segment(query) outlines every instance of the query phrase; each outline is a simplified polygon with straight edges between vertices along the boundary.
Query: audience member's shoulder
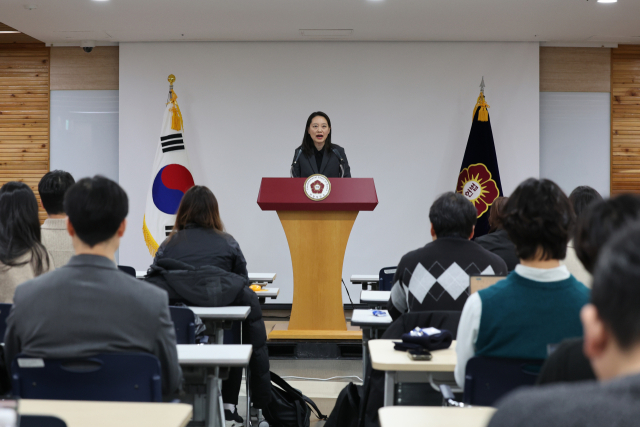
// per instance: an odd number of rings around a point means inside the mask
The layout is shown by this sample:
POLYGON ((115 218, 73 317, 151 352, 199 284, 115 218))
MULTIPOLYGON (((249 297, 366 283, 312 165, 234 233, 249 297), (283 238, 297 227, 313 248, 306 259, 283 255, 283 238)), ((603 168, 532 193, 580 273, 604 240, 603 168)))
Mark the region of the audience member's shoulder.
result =
POLYGON ((584 408, 594 409, 593 404, 598 401, 600 387, 596 380, 572 384, 558 384, 543 386, 523 388, 510 394, 498 402, 498 410, 490 422, 489 427, 517 427, 580 426, 584 425, 584 408))

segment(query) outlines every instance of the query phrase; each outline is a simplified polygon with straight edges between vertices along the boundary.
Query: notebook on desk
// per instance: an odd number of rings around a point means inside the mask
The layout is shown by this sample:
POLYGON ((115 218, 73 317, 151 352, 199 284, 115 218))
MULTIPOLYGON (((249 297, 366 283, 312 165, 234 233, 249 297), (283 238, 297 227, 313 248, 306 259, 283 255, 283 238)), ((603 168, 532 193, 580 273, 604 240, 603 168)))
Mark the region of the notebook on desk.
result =
POLYGON ((470 279, 470 290, 471 294, 472 294, 478 291, 489 287, 501 280, 505 279, 507 276, 487 275, 481 275, 479 276, 470 276, 469 281, 470 279))

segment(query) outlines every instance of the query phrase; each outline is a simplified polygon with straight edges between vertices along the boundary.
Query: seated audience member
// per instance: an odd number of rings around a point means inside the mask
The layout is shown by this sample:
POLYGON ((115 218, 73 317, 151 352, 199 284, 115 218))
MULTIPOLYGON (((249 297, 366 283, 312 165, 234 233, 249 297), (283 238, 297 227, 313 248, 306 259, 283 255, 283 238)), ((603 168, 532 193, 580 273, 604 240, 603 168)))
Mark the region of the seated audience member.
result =
POLYGON ((531 178, 520 184, 509 199, 505 208, 504 226, 517 249, 520 263, 506 279, 474 294, 468 299, 462 313, 457 335, 457 364, 454 372, 457 384, 463 387, 467 361, 474 356, 531 359, 545 359, 547 355, 547 345, 567 338, 582 336, 582 329, 579 318, 580 309, 588 302, 589 290, 572 276, 565 266, 561 266, 559 260, 564 259, 569 234, 573 221, 573 212, 568 199, 559 187, 551 181, 531 178))
MULTIPOLYGON (((592 204, 603 200, 600 194, 594 189, 588 186, 579 186, 573 190, 569 197, 571 203, 576 217, 576 223, 579 220, 586 208, 592 204)), ((568 244, 566 257, 561 263, 566 266, 574 277, 588 287, 591 287, 592 276, 584 267, 576 255, 575 243, 575 239, 571 239, 568 244)))
MULTIPOLYGON (((184 195, 179 206, 175 223, 171 233, 160 246, 148 274, 147 280, 168 291, 171 303, 182 303, 199 306, 216 306, 233 305, 252 306, 249 316, 242 326, 244 339, 252 344, 254 348, 250 364, 252 379, 250 383, 254 391, 252 399, 256 407, 263 407, 270 397, 269 359, 266 344, 266 332, 258 299, 255 293, 249 287, 248 276, 245 259, 236 240, 225 231, 220 217, 217 199, 206 186, 193 186, 184 195)), ((242 424, 243 420, 236 408, 242 380, 242 368, 231 368, 228 379, 222 382, 222 396, 225 409, 225 418, 229 427, 233 423, 242 424)), ((240 324, 236 323, 230 332, 225 334, 225 344, 240 344, 240 324)))
POLYGON ((507 233, 502 224, 504 212, 504 208, 508 199, 507 197, 499 197, 492 203, 489 218, 489 223, 490 227, 489 234, 483 236, 477 237, 474 241, 487 250, 501 257, 505 262, 509 272, 513 271, 519 260, 515 246, 509 238, 507 233))
POLYGON ((503 260, 470 240, 473 236, 477 217, 477 210, 467 198, 458 193, 448 192, 438 197, 431 206, 429 213, 432 241, 423 247, 405 254, 400 260, 394 278, 388 308, 394 321, 403 313, 411 311, 429 311, 434 310, 461 311, 469 294, 469 276, 483 274, 507 275, 507 266, 503 260))
MULTIPOLYGON (((593 273, 595 264, 601 249, 615 232, 629 223, 640 219, 640 196, 625 194, 605 201, 595 202, 582 212, 577 223, 575 237, 577 255, 589 273, 593 273)), ((538 384, 544 384, 556 382, 568 382, 595 379, 595 375, 583 351, 583 338, 577 338, 563 341, 549 357, 546 361, 537 380, 538 384)))
POLYGON ((182 374, 178 362, 174 327, 169 312, 166 292, 117 270, 114 256, 125 230, 128 207, 128 197, 119 185, 101 176, 81 180, 66 191, 64 207, 69 219, 67 229, 72 238, 76 255, 64 266, 50 273, 23 283, 16 290, 13 307, 7 321, 4 350, 6 363, 9 368, 13 359, 19 352, 33 357, 54 358, 86 357, 100 353, 129 352, 146 352, 157 356, 161 364, 163 391, 167 394, 179 390, 182 374))
POLYGON ((41 232, 42 244, 45 246, 52 256, 55 267, 58 268, 66 264, 74 254, 74 250, 71 237, 67 231, 66 222, 67 215, 64 212, 63 201, 66 190, 72 186, 75 182, 74 178, 67 172, 59 170, 56 170, 46 173, 39 182, 38 189, 43 207, 47 213, 47 218, 41 227, 41 232))
POLYGON ((584 351, 591 363, 599 382, 589 381, 570 384, 557 384, 519 390, 509 395, 498 403, 498 409, 490 423, 489 427, 561 427, 585 427, 636 426, 640 417, 640 313, 638 309, 640 302, 640 226, 637 222, 618 231, 603 248, 596 264, 590 303, 582 309, 581 316, 584 332, 584 351))
POLYGON ((38 204, 34 193, 26 184, 19 182, 8 182, 0 188, 0 303, 12 303, 16 287, 26 281, 54 269, 53 260, 41 242, 41 232, 38 214, 38 204))

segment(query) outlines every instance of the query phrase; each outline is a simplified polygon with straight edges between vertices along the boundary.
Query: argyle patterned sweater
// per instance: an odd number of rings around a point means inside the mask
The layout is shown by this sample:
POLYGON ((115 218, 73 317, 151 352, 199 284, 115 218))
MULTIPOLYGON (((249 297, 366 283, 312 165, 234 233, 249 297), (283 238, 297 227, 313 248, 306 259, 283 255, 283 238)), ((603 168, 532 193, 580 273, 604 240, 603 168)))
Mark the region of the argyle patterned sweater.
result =
POLYGON ((388 306, 391 315, 394 320, 403 313, 410 311, 429 311, 438 310, 461 311, 469 295, 469 276, 485 274, 490 275, 507 275, 507 266, 500 257, 486 250, 474 242, 464 238, 446 237, 435 240, 419 249, 410 252, 403 256, 398 265, 393 281, 390 300, 388 306))

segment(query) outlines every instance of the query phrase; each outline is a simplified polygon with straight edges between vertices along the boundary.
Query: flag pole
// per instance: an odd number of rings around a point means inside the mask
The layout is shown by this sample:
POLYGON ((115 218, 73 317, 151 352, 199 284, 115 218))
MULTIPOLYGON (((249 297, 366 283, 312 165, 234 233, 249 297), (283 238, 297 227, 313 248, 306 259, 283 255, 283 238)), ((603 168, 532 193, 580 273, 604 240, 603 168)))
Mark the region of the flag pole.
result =
MULTIPOLYGON (((484 91, 485 85, 483 76, 482 75, 482 80, 480 86, 481 92, 484 96, 484 91)), ((175 81, 175 78, 174 79, 175 81)))
POLYGON ((173 88, 173 84, 176 80, 176 79, 175 75, 171 74, 170 74, 167 79, 170 84, 170 87, 168 99, 167 103, 171 101, 172 97, 173 88))

